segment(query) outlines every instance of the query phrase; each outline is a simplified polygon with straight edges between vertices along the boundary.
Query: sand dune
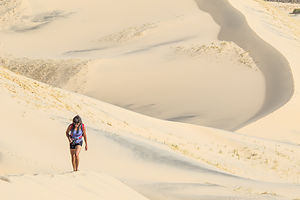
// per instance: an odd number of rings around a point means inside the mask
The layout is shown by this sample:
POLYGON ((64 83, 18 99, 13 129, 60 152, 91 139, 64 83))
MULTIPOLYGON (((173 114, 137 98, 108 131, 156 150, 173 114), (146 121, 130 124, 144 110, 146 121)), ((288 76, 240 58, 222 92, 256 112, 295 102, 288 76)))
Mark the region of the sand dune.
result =
POLYGON ((276 111, 260 120, 237 131, 243 133, 250 135, 268 138, 298 145, 300 140, 298 132, 299 127, 298 118, 300 106, 298 102, 298 90, 299 74, 298 70, 299 62, 299 56, 298 56, 300 40, 300 30, 298 26, 295 26, 295 21, 287 15, 283 13, 277 8, 272 6, 272 4, 260 1, 245 1, 243 4, 236 1, 231 1, 236 8, 240 9, 245 14, 249 24, 262 38, 271 44, 281 52, 289 61, 294 81, 294 93, 291 99, 287 104, 276 111), (247 9, 249 6, 253 8, 251 12, 247 9), (265 26, 266 22, 270 26, 265 26), (262 21, 259 19, 265 19, 262 21))
POLYGON ((22 198, 37 199, 77 199, 85 198, 92 199, 103 199, 120 198, 121 195, 123 199, 143 200, 147 199, 119 181, 102 173, 86 172, 79 172, 75 174, 72 172, 63 172, 65 173, 51 174, 31 174, 11 175, 7 177, 0 177, 1 196, 11 199, 18 199, 22 198))
POLYGON ((258 119, 272 112, 282 106, 290 99, 293 94, 294 87, 293 84, 293 79, 288 62, 284 56, 269 44, 262 39, 255 33, 255 29, 253 30, 249 27, 243 15, 226 1, 215 1, 215 0, 207 2, 202 0, 197 0, 200 9, 209 12, 217 23, 222 27, 218 36, 219 39, 233 41, 248 52, 264 75, 266 89, 265 90, 264 103, 258 112, 246 122, 238 127, 241 127, 258 119))
MULTIPOLYGON (((69 120, 75 113, 79 113, 88 125, 90 150, 82 153, 82 162, 81 167, 82 173, 90 174, 87 169, 97 173, 104 173, 117 178, 136 191, 151 199, 210 198, 216 199, 230 196, 239 199, 249 198, 254 199, 260 196, 283 196, 287 198, 296 198, 299 194, 294 192, 298 186, 292 183, 299 183, 298 168, 298 162, 299 149, 295 146, 227 132, 215 129, 158 120, 144 116, 83 96, 64 91, 14 74, 7 70, 1 68, 1 110, 8 115, 0 117, 5 123, 2 134, 9 133, 1 143, 1 165, 1 175, 3 180, 12 180, 12 184, 7 187, 15 188, 14 184, 26 180, 20 179, 11 179, 10 175, 23 174, 27 177, 34 173, 43 174, 49 174, 54 177, 70 168, 67 142, 64 137, 64 129, 67 125, 69 120), (49 147, 55 141, 55 150, 49 147)), ((50 182, 42 176, 31 178, 33 185, 37 180, 43 187, 50 182)), ((60 176, 68 182, 73 180, 68 177, 60 176)), ((92 191, 88 191, 86 195, 91 195, 92 191)))
POLYGON ((36 0, 28 0, 28 5, 22 11, 21 22, 17 22, 0 33, 2 48, 2 65, 16 72, 46 83, 83 94, 144 114, 162 119, 191 123, 231 130, 241 127, 260 110, 265 98, 265 81, 262 73, 257 68, 246 50, 242 49, 236 43, 219 41, 217 36, 221 27, 215 23, 209 13, 202 12, 194 1, 177 1, 175 5, 172 1, 145 1, 129 0, 125 3, 115 3, 107 1, 89 1, 89 3, 52 1, 42 5, 36 0), (77 63, 87 63, 79 66, 73 59, 82 59, 77 63), (69 73, 75 68, 75 72, 81 69, 81 73, 69 73), (125 4, 131 4, 137 6, 127 8, 125 4), (178 49, 185 49, 180 54, 178 49), (26 50, 20 49, 21 44, 26 50), (61 72, 66 75, 65 80, 61 72), (122 21, 118 16, 122 15, 122 21))
MULTIPOLYGON (((271 4, 258 0, 228 1, 245 15, 248 25, 233 13, 223 21, 218 21, 219 16, 203 12, 202 1, 167 1, 130 0, 119 2, 91 0, 87 2, 71 1, 40 1, 36 0, 18 1, 1 1, 0 8, 0 111, 1 130, 0 151, 0 193, 6 199, 28 198, 33 199, 45 198, 72 199, 152 199, 168 200, 221 199, 284 199, 295 200, 300 198, 300 158, 298 117, 298 85, 299 41, 297 28, 291 29, 294 22, 287 14, 277 14, 271 4), (69 173, 71 166, 68 143, 65 137, 65 130, 75 114, 82 116, 88 132, 89 150, 81 152, 80 172, 69 173), (236 19, 235 23, 243 23, 242 30, 247 40, 227 31, 223 24, 229 19, 236 19), (273 113, 235 132, 189 124, 197 123, 229 130, 237 128, 269 113, 273 113), (129 111, 125 108, 165 119, 181 121, 186 123, 166 121, 129 111), (124 107, 121 108, 98 100, 100 99, 124 107), (273 110, 284 104, 279 110, 273 110)), ((220 4, 219 10, 232 11, 230 4, 220 4)), ((210 1, 206 11, 212 12, 215 1, 210 1)))

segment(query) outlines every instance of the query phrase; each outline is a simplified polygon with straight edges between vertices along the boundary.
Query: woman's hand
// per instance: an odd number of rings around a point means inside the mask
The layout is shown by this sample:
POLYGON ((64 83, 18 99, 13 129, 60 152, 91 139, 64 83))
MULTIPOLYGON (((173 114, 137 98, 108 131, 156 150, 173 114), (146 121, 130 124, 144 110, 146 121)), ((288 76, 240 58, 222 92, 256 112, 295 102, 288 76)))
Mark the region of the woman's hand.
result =
POLYGON ((89 150, 88 149, 87 143, 85 146, 85 151, 89 150))

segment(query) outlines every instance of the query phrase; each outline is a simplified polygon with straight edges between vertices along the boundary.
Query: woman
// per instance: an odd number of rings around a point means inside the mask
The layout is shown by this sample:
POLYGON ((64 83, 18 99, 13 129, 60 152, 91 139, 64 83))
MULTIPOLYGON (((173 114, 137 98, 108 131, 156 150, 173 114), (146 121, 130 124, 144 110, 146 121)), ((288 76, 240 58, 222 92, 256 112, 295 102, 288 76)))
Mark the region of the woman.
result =
POLYGON ((87 137, 85 128, 80 117, 78 115, 73 118, 73 123, 68 126, 66 133, 66 135, 69 141, 70 145, 70 151, 72 160, 73 170, 74 171, 78 171, 79 161, 79 155, 83 142, 82 136, 83 137, 84 137, 85 144, 85 148, 86 152, 88 150, 87 141, 87 137))

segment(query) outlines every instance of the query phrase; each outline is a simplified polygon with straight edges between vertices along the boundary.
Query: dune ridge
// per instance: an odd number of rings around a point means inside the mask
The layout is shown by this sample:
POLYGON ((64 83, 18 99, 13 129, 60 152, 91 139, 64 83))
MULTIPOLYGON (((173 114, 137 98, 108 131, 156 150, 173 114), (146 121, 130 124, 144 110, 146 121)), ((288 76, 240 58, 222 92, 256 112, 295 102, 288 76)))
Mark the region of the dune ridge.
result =
MULTIPOLYGON (((177 70, 178 75, 186 75, 182 69, 197 69, 195 73, 203 66, 202 80, 208 74, 207 70, 215 70, 221 74, 213 80, 222 87, 229 79, 220 79, 220 77, 230 74, 232 79, 238 77, 239 82, 248 77, 250 85, 254 80, 261 83, 261 72, 256 63, 255 57, 251 58, 251 53, 233 42, 217 41, 217 35, 219 28, 208 14, 201 12, 194 1, 179 1, 175 4, 168 0, 162 4, 161 1, 153 1, 151 5, 145 0, 127 0, 141 7, 130 14, 153 12, 153 7, 162 21, 148 25, 144 21, 153 22, 151 16, 141 15, 142 20, 129 24, 123 22, 134 20, 126 15, 120 20, 124 23, 118 27, 103 23, 103 32, 90 33, 84 32, 92 27, 90 23, 83 24, 82 38, 90 41, 80 41, 74 36, 58 38, 55 44, 51 44, 51 31, 54 27, 64 36, 71 27, 66 26, 75 22, 82 23, 79 19, 87 12, 95 11, 99 1, 90 1, 91 5, 67 0, 60 4, 62 9, 57 18, 52 15, 59 5, 57 1, 46 1, 39 5, 37 0, 27 0, 31 3, 32 12, 26 22, 26 26, 8 26, 9 33, 1 31, 1 47, 0 86, 1 109, 0 121, 4 124, 1 128, 0 153, 0 191, 5 198, 16 199, 27 197, 33 199, 67 198, 80 199, 85 196, 92 199, 158 199, 162 200, 197 199, 262 199, 295 200, 300 198, 300 158, 298 118, 299 109, 298 98, 298 72, 297 68, 299 47, 295 44, 297 36, 287 35, 277 30, 265 16, 266 12, 253 1, 229 1, 245 15, 250 27, 263 39, 273 45, 274 49, 286 57, 293 71, 295 92, 292 97, 285 105, 271 114, 235 132, 184 123, 166 121, 136 113, 84 95, 82 91, 94 92, 96 83, 95 78, 113 80, 107 89, 112 91, 114 82, 125 76, 125 72, 134 72, 145 71, 149 74, 156 68, 166 69, 163 78, 177 70), (82 117, 88 131, 89 152, 82 151, 80 169, 79 173, 68 173, 71 167, 68 142, 65 137, 65 129, 77 113, 82 117), (48 40, 31 48, 27 46, 33 36, 38 40, 46 36, 48 40), (80 191, 80 196, 63 189, 66 184, 76 191, 80 191), (45 25, 30 24, 36 16, 46 18, 38 22, 45 25), (105 76, 114 71, 122 72, 122 76, 105 76), (104 50, 99 46, 93 46, 91 41, 107 45, 104 50), (21 40, 27 51, 15 48, 21 40), (29 76, 36 76, 37 81, 13 72, 11 70, 29 76), (209 23, 198 28, 199 19, 209 23), (167 30, 171 27, 179 32, 174 35, 167 30), (261 22, 260 18, 271 26, 259 26, 261 22), (186 35, 192 30, 199 36, 186 35), (164 14, 159 6, 170 11, 164 14), (201 34, 202 29, 207 30, 207 34, 201 34), (193 22, 191 26, 184 26, 188 22, 193 22), (194 11, 187 15, 185 11, 194 11), (66 90, 54 86, 71 89, 66 90)), ((243 98, 248 112, 255 113, 261 104, 264 90, 263 85, 257 84, 258 93, 252 93, 244 88, 243 98), (259 98, 246 98, 252 94, 256 94, 259 98)), ((245 119, 250 116, 237 109, 238 104, 231 101, 229 105, 233 105, 236 109, 223 113, 226 118, 212 120, 216 126, 223 126, 232 121, 227 114, 236 111, 243 113, 239 117, 245 119)), ((122 8, 127 2, 112 6, 111 1, 101 1, 108 9, 106 14, 115 22, 110 9, 126 13, 122 8)), ((196 112, 179 113, 174 112, 165 117, 175 120, 193 119, 196 112)), ((123 103, 123 107, 154 110, 156 104, 126 104, 125 100, 117 96, 123 103)), ((152 78, 150 82, 156 86, 147 88, 146 93, 138 93, 143 97, 154 94, 148 89, 166 85, 152 78)), ((222 112, 212 97, 207 103, 218 112, 222 112)), ((223 88, 213 92, 224 91, 221 101, 225 101, 226 94, 230 96, 229 100, 236 100, 223 88)), ((118 93, 128 94, 129 90, 117 90, 118 93)), ((184 88, 174 92, 181 94, 185 92, 184 88)), ((235 123, 225 127, 229 129, 240 123, 235 123)), ((281 84, 290 91, 290 85, 281 84)), ((189 99, 190 95, 184 95, 184 99, 189 99)), ((146 77, 139 76, 143 82, 146 77)), ((192 79, 184 76, 186 81, 192 79)))
MULTIPOLYGON (((245 50, 236 53, 237 45, 230 44, 228 49, 219 54, 208 53, 194 59, 182 56, 173 51, 175 47, 192 48, 196 46, 208 45, 209 48, 214 49, 212 42, 221 43, 217 38, 220 27, 213 20, 209 14, 201 11, 193 0, 179 1, 175 4, 170 0, 164 2, 143 0, 143 2, 135 0, 127 0, 129 5, 135 3, 136 7, 129 8, 123 3, 116 4, 106 1, 92 1, 87 4, 80 2, 72 3, 68 0, 63 2, 55 0, 41 4, 36 0, 28 0, 28 6, 22 17, 22 23, 10 26, 7 30, 0 33, 2 47, 0 49, 2 60, 10 60, 10 64, 3 64, 16 72, 41 81, 95 98, 137 112, 162 119, 196 124, 229 130, 234 130, 254 115, 260 108, 263 102, 265 89, 264 80, 260 70, 252 71, 247 69, 252 58, 245 50), (27 67, 39 69, 43 61, 48 70, 52 65, 52 71, 57 71, 57 66, 63 69, 78 66, 71 59, 80 59, 88 62, 80 72, 71 78, 62 79, 61 75, 55 78, 46 79, 25 71, 27 67), (121 20, 116 16, 116 12, 124 14, 121 20), (180 96, 176 90, 185 91, 180 96), (131 17, 135 12, 140 18, 131 17), (20 50, 19 45, 23 46, 26 51, 20 50), (20 65, 21 59, 26 65, 20 65), (64 62, 69 62, 63 67, 64 62)), ((59 74, 52 72, 53 78, 59 74)))
POLYGON ((252 117, 232 130, 236 130, 271 113, 279 108, 289 101, 293 94, 294 88, 293 76, 289 64, 287 60, 280 52, 265 41, 256 34, 255 29, 251 29, 242 13, 233 7, 231 5, 228 1, 215 1, 215 0, 207 2, 202 0, 196 0, 197 4, 199 8, 211 14, 214 19, 221 27, 220 33, 218 35, 218 39, 233 41, 242 48, 246 50, 253 59, 258 67, 263 73, 265 81, 265 92, 263 105, 261 107, 252 117))
MULTIPOLYGON (((265 2, 259 1, 244 1, 243 3, 232 0, 230 2, 245 15, 251 28, 265 40, 271 44, 281 52, 288 60, 290 64, 294 83, 294 94, 288 103, 271 114, 237 131, 249 135, 273 139, 297 145, 299 140, 297 116, 299 112, 298 96, 299 86, 298 66, 299 61, 299 57, 297 53, 299 50, 300 39, 299 35, 290 29, 293 25, 295 21, 291 19, 291 16, 284 14, 277 8, 265 2), (251 11, 247 9, 249 6, 253 8, 251 11), (269 24, 269 26, 265 26, 265 24, 269 24), (279 14, 274 16, 274 13, 279 14), (274 11, 278 10, 278 12, 274 11)), ((293 26, 298 29, 300 27, 293 26)))
POLYGON ((256 179, 260 179, 262 173, 266 176, 263 179, 281 181, 291 181, 297 183, 299 182, 298 169, 297 163, 300 162, 297 158, 298 149, 292 145, 263 140, 237 134, 227 133, 221 130, 178 123, 167 122, 147 117, 96 101, 80 95, 73 95, 57 88, 54 88, 27 78, 21 78, 2 68, 0 77, 10 80, 13 84, 2 83, 2 89, 5 88, 17 99, 23 99, 20 103, 31 106, 36 109, 40 109, 46 111, 52 110, 51 113, 56 113, 60 110, 74 113, 80 113, 83 117, 88 119, 92 126, 101 130, 115 133, 124 132, 143 137, 162 144, 166 145, 170 148, 183 154, 233 174, 256 179), (242 162, 253 167, 258 168, 254 171, 245 171, 242 162), (148 127, 160 127, 163 125, 170 127, 162 130, 152 130, 148 127), (140 118, 145 119, 138 125, 135 124, 140 118), (100 106, 101 109, 94 110, 96 105, 100 106), (188 131, 189 137, 183 137, 188 131), (232 167, 233 161, 237 163, 232 167), (272 174, 276 174, 276 179, 272 174), (162 132, 167 131, 167 134, 162 132), (291 173, 295 175, 290 176, 291 173), (75 102, 81 102, 80 104, 75 102))
MULTIPOLYGON (((52 166, 51 162, 41 159, 39 153, 51 154, 63 151, 64 141, 58 141, 60 147, 54 152, 50 153, 48 149, 40 148, 40 152, 33 153, 39 137, 47 140, 52 137, 50 133, 60 135, 62 129, 67 125, 65 116, 71 116, 78 112, 89 126, 90 136, 97 144, 99 132, 95 134, 92 130, 104 131, 113 137, 120 138, 125 136, 135 137, 163 145, 168 149, 197 160, 209 169, 220 173, 220 178, 216 178, 214 174, 210 179, 207 172, 203 173, 207 181, 222 183, 227 189, 222 194, 228 193, 244 199, 246 194, 252 196, 273 194, 297 197, 298 193, 285 192, 293 189, 288 184, 299 183, 298 168, 299 147, 268 140, 241 135, 210 128, 159 120, 128 111, 87 97, 62 90, 13 73, 6 69, 0 68, 1 99, 5 102, 6 108, 2 106, 2 110, 10 109, 11 116, 6 116, 7 126, 10 122, 11 117, 19 124, 25 120, 26 125, 22 125, 23 130, 32 129, 37 116, 42 127, 50 123, 54 125, 54 129, 44 130, 41 136, 37 135, 38 131, 35 128, 31 134, 26 135, 27 139, 36 138, 27 144, 32 145, 32 149, 27 149, 24 153, 19 152, 22 145, 22 135, 17 126, 6 132, 15 133, 6 138, 6 142, 0 146, 6 145, 8 153, 2 151, 2 166, 7 167, 1 170, 2 182, 8 184, 10 174, 47 173, 53 174, 66 169, 67 152, 62 156, 56 156, 56 167, 52 166), (261 186, 261 180, 266 181, 288 183, 287 186, 273 184, 261 186), (24 110, 17 112, 8 107, 9 103, 13 103, 15 109, 24 110), (253 184, 242 180, 246 177, 254 180, 253 184), (32 166, 28 163, 29 159, 37 163, 32 166), (229 173, 238 177, 231 180, 229 173), (10 152, 14 152, 18 157, 14 158, 10 152), (233 183, 241 186, 230 187, 233 183), (8 143, 16 143, 12 146, 7 146, 8 143), (14 169, 16 165, 23 168, 14 169), (244 166, 251 166, 251 170, 246 168, 244 166), (221 175, 224 171, 227 175, 221 175), (47 114, 51 110, 51 115, 47 114)), ((126 184, 148 197, 155 198, 151 192, 152 185, 137 183, 126 179, 126 184)), ((84 167, 99 168, 104 163, 97 164, 83 154, 83 162, 91 163, 84 167)), ((160 194, 167 195, 162 199, 169 199, 171 194, 163 187, 158 190, 160 194)), ((198 196, 202 194, 197 186, 191 191, 197 191, 198 196)), ((110 175, 116 172, 103 168, 108 171, 110 175)), ((91 152, 95 157, 100 152, 91 152)), ((215 187, 214 191, 219 191, 220 187, 215 187)), ((120 176, 119 172, 114 176, 120 176)), ((10 187, 15 188, 13 183, 10 187)), ((101 152, 105 153, 104 148, 101 152)))

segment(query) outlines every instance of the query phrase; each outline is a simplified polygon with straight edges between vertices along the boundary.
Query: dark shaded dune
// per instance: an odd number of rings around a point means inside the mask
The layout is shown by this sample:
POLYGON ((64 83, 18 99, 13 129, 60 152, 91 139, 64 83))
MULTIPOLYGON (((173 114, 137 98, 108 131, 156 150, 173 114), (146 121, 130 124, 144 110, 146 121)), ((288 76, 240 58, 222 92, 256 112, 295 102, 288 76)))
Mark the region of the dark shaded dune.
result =
POLYGON ((248 52, 264 75, 266 88, 265 99, 261 108, 255 115, 245 122, 236 126, 233 130, 236 130, 269 114, 277 109, 287 103, 292 96, 294 91, 293 78, 288 61, 282 54, 269 44, 260 38, 249 26, 244 16, 237 9, 233 8, 227 0, 219 1, 221 0, 212 0, 208 1, 202 0, 196 0, 198 7, 202 10, 210 14, 218 25, 220 25, 221 29, 218 36, 218 39, 228 41, 232 41, 248 52))

